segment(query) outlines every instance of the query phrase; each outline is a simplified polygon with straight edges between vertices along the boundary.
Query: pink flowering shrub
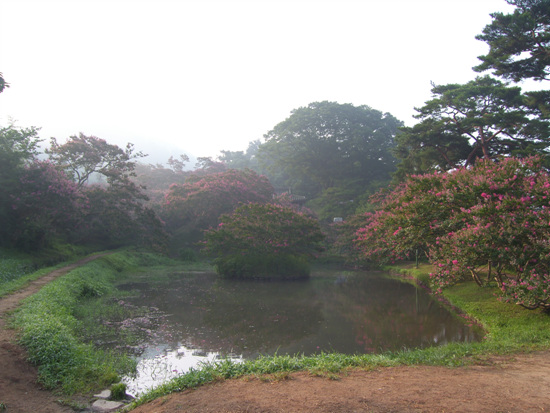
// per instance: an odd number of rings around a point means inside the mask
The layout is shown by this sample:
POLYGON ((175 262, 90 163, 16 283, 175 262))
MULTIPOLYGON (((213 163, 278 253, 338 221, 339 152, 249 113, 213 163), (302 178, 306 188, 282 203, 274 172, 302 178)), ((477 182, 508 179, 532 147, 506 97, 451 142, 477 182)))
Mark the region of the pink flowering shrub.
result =
POLYGON ((280 277, 287 278, 303 277, 308 275, 306 259, 314 255, 320 249, 319 245, 324 237, 316 220, 291 208, 279 205, 269 204, 249 203, 239 207, 231 214, 222 215, 218 226, 205 232, 204 251, 209 255, 215 257, 215 263, 219 272, 223 275, 233 277, 260 278, 280 277))
POLYGON ((550 279, 550 177, 539 158, 516 159, 508 158, 497 162, 481 161, 471 168, 462 168, 449 173, 439 173, 412 177, 397 189, 380 198, 381 208, 369 216, 370 222, 357 232, 357 243, 364 255, 380 262, 410 257, 412 250, 421 249, 434 267, 434 271, 431 275, 434 285, 441 288, 465 279, 473 279, 479 286, 495 281, 501 290, 504 299, 529 308, 550 308, 550 292, 547 287, 550 279))
POLYGON ((219 215, 231 212, 240 204, 250 202, 269 202, 272 198, 274 190, 266 177, 262 176, 251 170, 238 170, 232 169, 223 172, 219 172, 206 175, 201 174, 189 177, 186 183, 172 185, 165 197, 165 201, 162 210, 162 217, 172 231, 182 227, 188 230, 203 230, 217 225, 219 215))

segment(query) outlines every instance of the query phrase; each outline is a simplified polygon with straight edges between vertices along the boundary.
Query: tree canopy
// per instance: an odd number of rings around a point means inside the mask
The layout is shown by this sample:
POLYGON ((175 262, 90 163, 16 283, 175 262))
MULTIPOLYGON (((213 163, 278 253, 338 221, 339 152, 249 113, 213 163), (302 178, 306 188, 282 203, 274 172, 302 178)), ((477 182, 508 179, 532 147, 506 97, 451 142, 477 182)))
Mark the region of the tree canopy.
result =
POLYGON ((483 62, 473 69, 477 71, 493 70, 495 75, 516 82, 526 79, 543 80, 548 80, 550 60, 550 2, 546 0, 506 0, 510 4, 517 7, 512 14, 496 13, 491 14, 493 22, 485 27, 482 33, 475 38, 486 42, 490 47, 489 53, 478 58, 483 62))
POLYGON ((169 227, 171 234, 183 234, 192 242, 201 238, 203 230, 217 226, 219 215, 229 213, 242 203, 255 202, 269 202, 273 196, 273 188, 266 178, 249 169, 243 170, 230 169, 223 172, 206 173, 203 170, 189 176, 184 184, 175 184, 171 186, 166 194, 162 210, 162 216, 169 227))
POLYGON ((423 251, 434 268, 432 279, 436 287, 444 287, 465 279, 474 279, 480 286, 495 281, 506 299, 529 308, 550 308, 550 247, 548 241, 550 234, 550 209, 547 204, 550 197, 550 174, 542 168, 540 157, 520 159, 509 157, 497 161, 483 159, 470 168, 461 167, 453 171, 412 176, 395 189, 378 195, 379 210, 365 214, 362 227, 356 232, 356 245, 365 258, 380 262, 411 258, 418 251, 423 251))
POLYGON ((292 180, 304 183, 303 187, 314 193, 339 185, 344 181, 354 180, 363 183, 374 180, 385 180, 395 167, 395 159, 391 153, 397 128, 403 124, 391 115, 373 109, 367 106, 356 106, 325 101, 312 103, 307 106, 294 110, 288 118, 278 124, 264 136, 266 143, 259 148, 260 159, 269 162, 272 169, 280 169, 292 180))
POLYGON ((98 138, 94 136, 87 136, 81 133, 77 136, 72 136, 63 144, 59 144, 55 138, 51 138, 51 145, 50 149, 46 151, 52 160, 56 162, 76 182, 78 187, 80 188, 89 181, 90 177, 95 173, 103 175, 109 183, 113 182, 117 180, 122 180, 134 175, 133 171, 136 163, 134 159, 145 156, 140 152, 134 153, 133 144, 128 143, 125 149, 122 149, 116 145, 110 144, 103 139, 98 138))
POLYGON ((451 84, 432 87, 433 97, 422 107, 416 109, 418 113, 415 117, 421 121, 414 126, 402 128, 402 133, 397 137, 398 143, 395 154, 404 161, 399 166, 399 176, 401 180, 406 173, 421 173, 434 170, 448 170, 460 166, 468 166, 474 164, 479 158, 494 159, 502 155, 525 156, 539 154, 546 156, 550 143, 550 123, 536 114, 541 112, 529 106, 519 87, 510 87, 498 80, 485 75, 465 84, 451 84))
POLYGON ((316 220, 289 207, 273 204, 248 203, 240 206, 231 213, 222 215, 218 226, 209 230, 205 234, 204 251, 214 257, 218 272, 226 276, 241 278, 260 278, 269 277, 298 278, 310 275, 303 259, 313 254, 320 249, 319 244, 324 237, 316 220))

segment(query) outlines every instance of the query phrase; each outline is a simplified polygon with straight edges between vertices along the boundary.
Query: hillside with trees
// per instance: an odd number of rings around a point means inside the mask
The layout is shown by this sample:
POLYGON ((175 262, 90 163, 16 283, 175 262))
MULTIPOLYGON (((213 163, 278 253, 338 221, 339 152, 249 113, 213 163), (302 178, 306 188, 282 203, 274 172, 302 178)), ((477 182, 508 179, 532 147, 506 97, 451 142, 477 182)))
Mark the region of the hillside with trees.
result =
MULTIPOLYGON (((432 85, 432 97, 416 110, 418 123, 408 128, 396 117, 365 105, 320 101, 293 110, 244 151, 221 151, 217 158, 202 157, 192 169, 187 155, 174 154, 165 165, 148 165, 141 161, 144 155, 129 142, 123 149, 102 138, 82 134, 71 136, 63 143, 54 137, 42 154, 39 128, 10 125, 0 129, 0 182, 5 193, 0 202, 0 245, 35 252, 63 242, 108 248, 135 244, 177 255, 200 251, 205 232, 212 239, 222 221, 247 204, 278 205, 285 202, 297 213, 317 218, 328 237, 324 249, 353 261, 378 263, 377 254, 385 259, 418 251, 435 264, 435 245, 443 244, 444 229, 454 234, 463 225, 477 225, 482 217, 461 216, 459 211, 483 209, 489 200, 500 199, 508 191, 518 199, 531 199, 528 213, 539 214, 546 208, 544 194, 533 195, 525 182, 534 182, 527 175, 520 189, 511 190, 521 170, 528 168, 533 177, 547 170, 550 144, 549 95, 547 90, 522 90, 521 81, 547 82, 550 16, 548 2, 536 0, 508 0, 516 8, 512 14, 493 13, 493 20, 477 38, 487 43, 489 50, 474 71, 492 73, 480 75, 465 84, 432 85), (511 175, 499 174, 487 188, 481 184, 472 191, 444 187, 456 177, 466 175, 474 182, 506 165, 511 175), (431 197, 436 188, 449 192, 446 203, 431 197), (345 223, 330 225, 335 217, 341 217, 345 223), (286 200, 277 196, 286 192, 286 200)), ((497 270, 499 286, 510 272, 508 264, 486 257, 497 270)), ((10 85, 1 77, 0 92, 5 93, 10 85)), ((515 278, 529 266, 520 263, 515 278)), ((477 272, 474 263, 467 270, 477 272)))

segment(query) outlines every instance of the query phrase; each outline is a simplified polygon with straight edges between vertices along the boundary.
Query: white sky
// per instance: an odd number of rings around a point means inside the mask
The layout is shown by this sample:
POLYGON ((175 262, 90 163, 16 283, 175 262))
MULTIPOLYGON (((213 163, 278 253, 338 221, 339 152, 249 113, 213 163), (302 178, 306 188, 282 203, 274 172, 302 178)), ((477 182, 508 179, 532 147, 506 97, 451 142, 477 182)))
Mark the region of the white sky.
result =
POLYGON ((479 62, 476 56, 487 53, 488 45, 474 38, 491 20, 489 13, 514 10, 503 0, 267 0, 244 1, 182 0, 71 0, 61 1, 0 0, 0 70, 11 87, 0 94, 0 125, 6 126, 11 117, 18 126, 41 126, 41 137, 48 139, 53 136, 61 141, 80 132, 97 136, 120 146, 132 141, 138 150, 153 154, 165 147, 173 152, 216 157, 220 150, 245 150, 249 142, 258 139, 289 115, 292 110, 315 101, 325 100, 369 106, 380 111, 389 112, 409 125, 414 124, 414 109, 430 98, 430 84, 465 83, 477 75, 470 69, 479 62))

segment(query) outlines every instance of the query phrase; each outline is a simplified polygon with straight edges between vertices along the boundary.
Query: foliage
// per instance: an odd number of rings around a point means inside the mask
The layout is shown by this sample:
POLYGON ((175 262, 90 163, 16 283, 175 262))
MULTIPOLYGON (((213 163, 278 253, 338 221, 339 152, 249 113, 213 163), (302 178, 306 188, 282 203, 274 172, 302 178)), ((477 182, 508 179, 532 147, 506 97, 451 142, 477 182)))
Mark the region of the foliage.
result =
POLYGON ((195 176, 202 176, 217 173, 224 172, 228 169, 225 163, 213 160, 211 157, 198 157, 195 166, 195 176))
MULTIPOLYGON (((132 244, 151 247, 159 251, 165 247, 166 239, 162 223, 153 210, 145 205, 148 199, 141 187, 131 180, 135 175, 136 158, 144 156, 141 152, 134 153, 133 145, 129 143, 124 150, 97 137, 81 135, 71 136, 65 144, 59 145, 55 138, 51 138, 51 147, 47 152, 60 169, 66 171, 74 181, 78 190, 85 199, 83 213, 84 222, 76 233, 80 242, 102 243, 108 247, 132 244), (103 184, 88 185, 93 175, 99 175, 106 179, 107 185, 103 184)), ((184 156, 180 160, 170 159, 171 163, 176 170, 183 168, 184 156)))
POLYGON ((134 159, 145 156, 140 152, 134 154, 133 144, 129 143, 122 149, 115 145, 109 144, 105 140, 92 136, 87 136, 81 133, 79 136, 71 136, 66 143, 60 145, 55 138, 51 138, 51 145, 50 149, 46 151, 52 160, 57 164, 76 182, 78 187, 81 188, 88 182, 93 173, 99 174, 106 178, 108 183, 111 184, 117 181, 126 181, 128 177, 134 175, 133 171, 135 167, 135 163, 134 159))
POLYGON ((184 170, 185 164, 188 160, 187 155, 180 155, 179 159, 171 157, 168 161, 168 167, 158 164, 156 165, 137 163, 135 167, 135 176, 132 180, 138 186, 142 188, 144 193, 149 199, 148 204, 152 206, 161 204, 167 191, 172 184, 183 184, 189 173, 184 170))
POLYGON ((402 133, 397 137, 398 145, 395 152, 398 157, 402 159, 397 177, 402 180, 406 174, 430 172, 436 170, 449 170, 457 167, 473 165, 478 159, 495 159, 500 156, 525 156, 539 154, 546 157, 549 145, 550 126, 548 121, 534 115, 540 114, 538 109, 528 106, 527 97, 522 95, 520 87, 508 87, 500 81, 487 77, 480 77, 463 85, 457 84, 440 85, 432 88, 433 98, 417 109, 418 113, 415 117, 421 121, 413 127, 402 128, 402 133))
POLYGON ((6 82, 4 78, 2 73, 0 71, 0 93, 2 93, 3 92, 5 88, 9 88, 10 87, 9 83, 6 82))
MULTIPOLYGON (((74 136, 64 145, 60 145, 52 138, 52 146, 47 152, 50 156, 49 160, 39 161, 37 157, 39 144, 38 129, 33 127, 25 129, 11 126, 0 129, 0 185, 4 194, 0 199, 0 245, 28 250, 38 251, 60 242, 78 242, 83 243, 104 242, 109 246, 133 243, 161 248, 165 240, 162 223, 151 209, 144 207, 147 198, 136 184, 130 181, 135 165, 134 159, 142 154, 134 154, 131 143, 123 150, 96 137, 74 136), (107 179, 107 185, 99 186, 84 185, 94 173, 100 174, 107 179)), ((180 168, 179 161, 171 160, 175 168, 180 168)))
POLYGON ((262 174, 265 172, 260 168, 257 156, 261 143, 258 139, 254 141, 250 142, 246 151, 232 151, 222 150, 218 159, 229 168, 234 169, 251 169, 262 174))
POLYGON ((359 213, 350 216, 345 220, 341 222, 335 222, 330 224, 326 231, 328 240, 328 251, 335 256, 340 257, 350 264, 359 265, 363 267, 368 267, 370 263, 356 241, 358 228, 364 227, 370 222, 370 218, 369 214, 363 213, 359 213))
POLYGON ((354 183, 354 197, 362 193, 363 187, 372 181, 386 181, 395 168, 395 159, 391 153, 397 128, 403 124, 390 114, 381 112, 366 106, 356 106, 325 101, 312 103, 307 106, 294 110, 288 118, 278 124, 265 135, 266 143, 259 148, 258 157, 272 172, 277 171, 279 175, 278 179, 283 178, 285 187, 290 187, 310 198, 316 197, 321 191, 354 183))
POLYGON ((367 185, 361 185, 361 191, 357 190, 360 186, 356 181, 351 179, 337 187, 332 187, 322 191, 316 198, 310 200, 306 202, 307 207, 314 211, 321 221, 325 223, 329 223, 333 222, 334 218, 339 217, 348 219, 354 215, 360 209, 366 206, 370 197, 380 189, 386 186, 387 182, 372 181, 367 185))
POLYGON ((81 223, 82 211, 85 207, 85 201, 77 189, 75 184, 66 177, 63 172, 57 170, 51 162, 36 160, 23 169, 21 173, 18 191, 17 195, 11 195, 13 215, 16 226, 11 237, 15 245, 24 250, 37 250, 46 247, 55 235, 63 235, 70 236, 81 223))
POLYGON ((231 169, 226 171, 204 175, 196 174, 189 176, 187 181, 181 185, 175 184, 171 186, 166 196, 162 216, 173 233, 182 229, 189 233, 206 229, 217 225, 219 215, 231 212, 240 204, 250 202, 267 202, 271 200, 273 193, 273 189, 267 178, 260 176, 252 170, 239 170, 231 169))
POLYGON ((2 196, 0 196, 0 228, 0 245, 6 246, 12 244, 12 235, 17 226, 16 218, 12 207, 14 198, 20 195, 20 181, 27 165, 32 162, 39 153, 38 149, 40 142, 38 135, 38 129, 33 127, 24 129, 12 125, 0 128, 0 188, 2 188, 2 196))
POLYGON ((495 280, 506 299, 528 308, 550 308, 550 264, 549 257, 550 219, 550 176, 541 166, 541 160, 537 158, 518 159, 508 158, 497 162, 482 160, 472 168, 461 168, 451 173, 439 173, 412 177, 405 183, 381 198, 381 207, 377 212, 364 214, 369 223, 359 230, 357 242, 365 257, 381 262, 406 258, 417 249, 423 251, 434 266, 433 282, 441 287, 451 285, 471 276, 479 285, 495 280), (486 282, 481 274, 487 275, 486 282))
POLYGON ((303 276, 303 263, 299 258, 313 256, 318 249, 320 243, 324 237, 316 220, 288 207, 271 204, 250 203, 240 206, 231 215, 221 215, 219 227, 208 230, 205 234, 205 245, 204 250, 208 255, 216 257, 215 261, 218 271, 224 275, 237 277, 274 276, 280 276, 284 277, 290 275, 287 271, 292 268, 296 268, 295 276, 303 276))
POLYGON ((167 238, 162 222, 151 208, 144 205, 147 198, 136 184, 128 180, 114 182, 106 188, 98 185, 85 186, 84 191, 88 201, 88 207, 85 224, 81 231, 82 241, 91 242, 98 242, 111 247, 130 244, 150 247, 158 251, 164 250, 167 238))
POLYGON ((491 14, 493 22, 485 27, 482 34, 475 37, 479 40, 485 41, 490 47, 489 53, 478 58, 483 62, 473 69, 477 71, 494 70, 495 75, 518 82, 525 79, 548 80, 549 73, 548 68, 550 64, 550 8, 547 0, 506 0, 510 4, 517 7, 512 14, 496 13, 491 14))

